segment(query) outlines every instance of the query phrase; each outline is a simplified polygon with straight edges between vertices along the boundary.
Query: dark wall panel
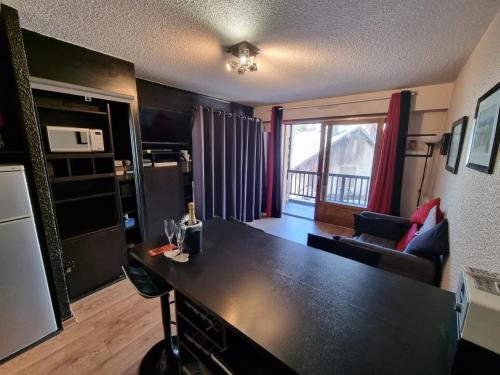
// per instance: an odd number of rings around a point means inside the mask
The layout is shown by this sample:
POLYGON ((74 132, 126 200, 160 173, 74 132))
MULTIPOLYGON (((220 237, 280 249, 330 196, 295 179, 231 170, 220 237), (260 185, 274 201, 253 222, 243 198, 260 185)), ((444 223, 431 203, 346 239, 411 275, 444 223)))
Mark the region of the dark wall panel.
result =
POLYGON ((205 107, 212 107, 215 109, 249 116, 253 116, 253 108, 248 106, 216 99, 208 96, 171 87, 140 79, 137 79, 137 89, 140 106, 152 107, 167 110, 182 112, 190 112, 194 105, 201 105, 205 107))
POLYGON ((52 38, 27 30, 23 30, 23 36, 30 74, 32 76, 94 88, 130 95, 136 96, 135 75, 135 69, 132 63, 75 45, 52 38))

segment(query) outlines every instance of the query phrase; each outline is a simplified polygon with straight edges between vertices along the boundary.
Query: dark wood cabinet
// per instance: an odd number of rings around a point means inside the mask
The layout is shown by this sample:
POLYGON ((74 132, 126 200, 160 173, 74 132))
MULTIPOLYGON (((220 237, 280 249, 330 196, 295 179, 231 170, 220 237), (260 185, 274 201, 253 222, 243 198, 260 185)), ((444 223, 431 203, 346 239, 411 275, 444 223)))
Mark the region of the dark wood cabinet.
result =
POLYGON ((121 225, 62 241, 63 256, 66 278, 69 292, 72 300, 82 297, 100 287, 114 281, 122 276, 122 271, 121 266, 127 262, 127 253, 124 232, 121 225))
MULTIPOLYGON (((34 100, 37 111, 40 131, 43 136, 43 146, 59 234, 62 242, 63 263, 70 300, 73 301, 113 281, 122 276, 121 265, 127 262, 127 239, 122 222, 124 213, 132 215, 122 197, 121 177, 115 176, 115 156, 126 157, 130 155, 130 139, 125 139, 129 110, 126 105, 103 99, 38 89, 33 89, 34 100), (102 131, 104 150, 83 152, 59 152, 52 150, 48 132, 48 126, 57 126, 61 128, 97 129, 102 131), (115 128, 119 136, 115 137, 115 128)), ((136 196, 132 194, 130 201, 136 203, 136 196)), ((139 228, 140 222, 137 216, 135 225, 139 228)), ((133 173, 130 177, 132 184, 135 180, 133 173)), ((140 242, 140 231, 136 231, 137 237, 140 242)))
POLYGON ((152 167, 144 168, 144 194, 145 198, 146 234, 146 238, 150 239, 165 235, 163 225, 163 220, 167 218, 173 218, 177 220, 188 210, 184 206, 184 178, 182 170, 179 165, 171 167, 152 167))

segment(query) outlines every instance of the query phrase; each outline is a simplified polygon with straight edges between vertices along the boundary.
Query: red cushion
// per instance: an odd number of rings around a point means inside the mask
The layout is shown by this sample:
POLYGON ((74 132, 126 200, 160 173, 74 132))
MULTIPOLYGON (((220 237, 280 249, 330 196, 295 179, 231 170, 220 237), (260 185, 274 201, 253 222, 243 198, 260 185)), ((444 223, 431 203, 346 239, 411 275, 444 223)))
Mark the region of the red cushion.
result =
MULTIPOLYGON (((421 206, 417 211, 412 214, 411 218, 411 222, 416 224, 423 225, 431 209, 436 205, 439 209, 440 202, 440 198, 436 198, 421 206)), ((437 222, 441 222, 444 218, 443 213, 439 210, 437 210, 436 215, 437 222)))
POLYGON ((410 228, 407 232, 396 245, 396 250, 400 251, 404 251, 413 238, 416 236, 416 232, 418 231, 418 225, 414 223, 413 223, 410 228))
POLYGON ((444 220, 445 216, 444 214, 439 207, 437 207, 436 216, 436 224, 438 224, 442 222, 444 220))

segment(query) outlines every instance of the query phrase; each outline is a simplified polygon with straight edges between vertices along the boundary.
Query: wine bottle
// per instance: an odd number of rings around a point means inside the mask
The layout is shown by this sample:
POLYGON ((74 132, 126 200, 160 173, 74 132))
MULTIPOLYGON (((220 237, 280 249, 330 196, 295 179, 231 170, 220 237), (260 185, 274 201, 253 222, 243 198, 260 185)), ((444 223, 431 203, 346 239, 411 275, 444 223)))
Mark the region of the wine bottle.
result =
POLYGON ((197 222, 195 215, 195 211, 194 202, 190 202, 189 204, 188 202, 188 214, 189 216, 188 221, 188 225, 195 225, 197 222))

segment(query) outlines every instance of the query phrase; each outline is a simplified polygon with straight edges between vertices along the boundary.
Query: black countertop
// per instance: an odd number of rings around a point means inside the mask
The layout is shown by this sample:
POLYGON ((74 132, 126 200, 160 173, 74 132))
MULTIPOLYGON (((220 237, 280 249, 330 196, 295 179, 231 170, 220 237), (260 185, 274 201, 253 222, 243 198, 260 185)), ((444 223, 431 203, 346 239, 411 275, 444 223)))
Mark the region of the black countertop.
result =
POLYGON ((449 372, 456 343, 456 329, 453 293, 359 263, 273 236, 244 225, 220 220, 208 220, 203 225, 203 252, 193 256, 188 263, 175 263, 162 256, 150 257, 145 251, 166 242, 166 238, 141 244, 131 251, 131 255, 164 279, 180 292, 213 312, 249 339, 263 348, 292 369, 301 374, 444 374, 449 372))

